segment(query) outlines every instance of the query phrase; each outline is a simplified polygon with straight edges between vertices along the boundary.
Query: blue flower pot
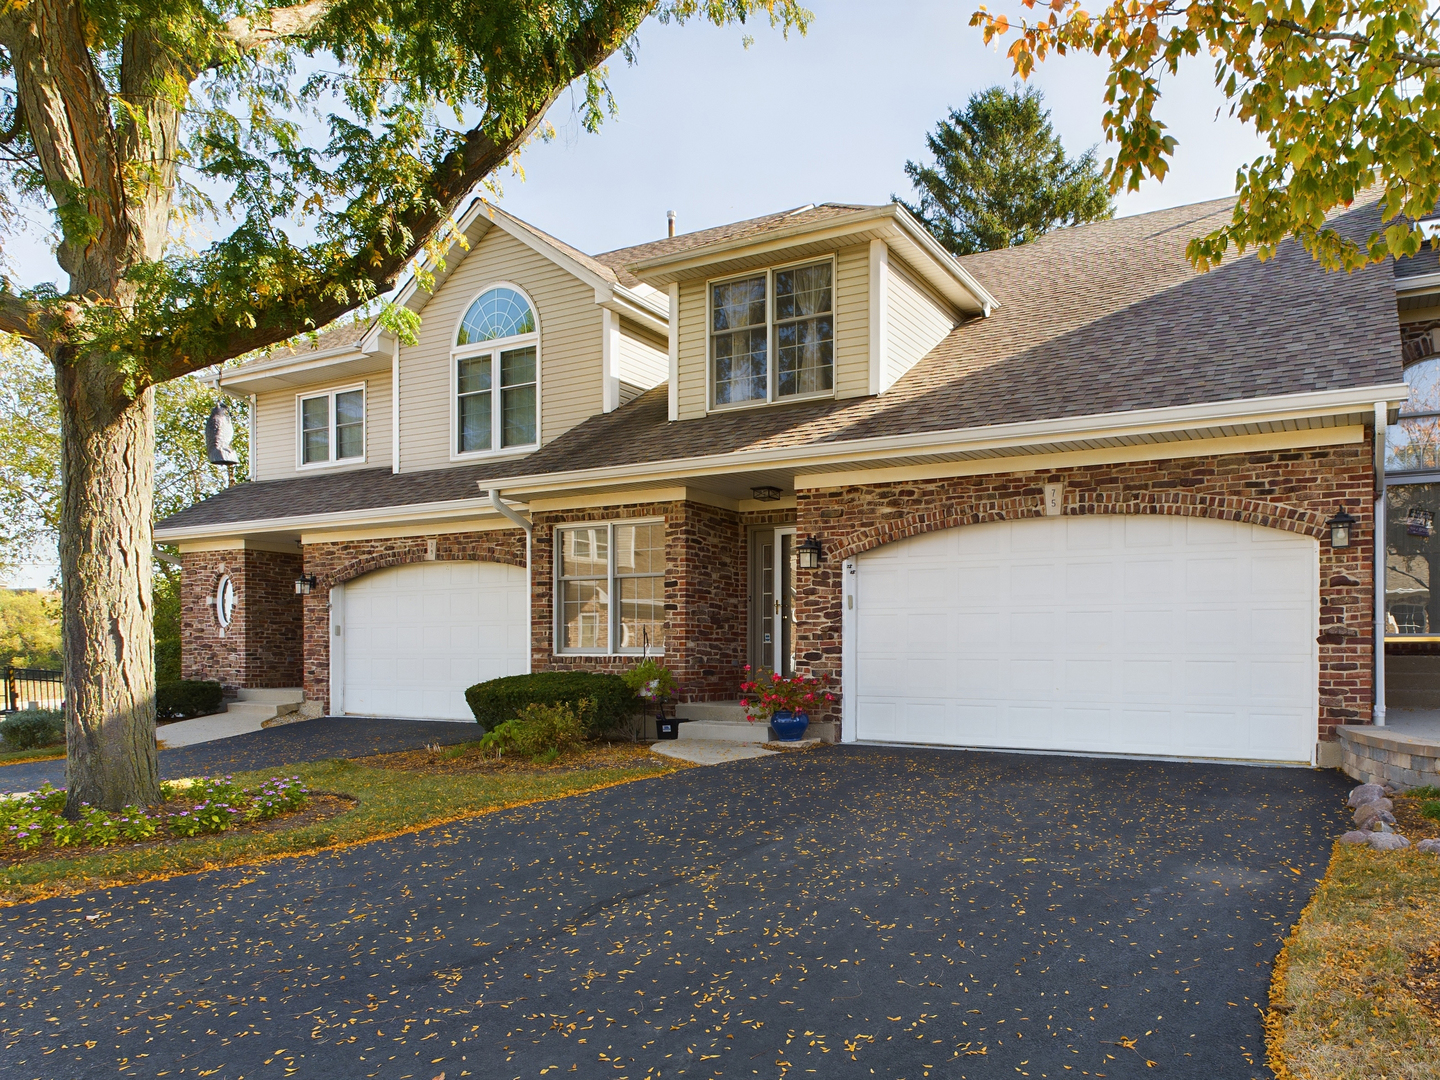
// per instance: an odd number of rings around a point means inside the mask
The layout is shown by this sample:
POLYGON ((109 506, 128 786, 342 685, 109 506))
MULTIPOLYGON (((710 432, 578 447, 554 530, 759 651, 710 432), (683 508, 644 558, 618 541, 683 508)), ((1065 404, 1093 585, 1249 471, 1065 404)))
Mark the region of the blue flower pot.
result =
POLYGON ((775 733, 777 741, 787 742, 800 741, 803 737, 809 723, 808 715, 803 712, 778 711, 771 717, 770 725, 775 733))

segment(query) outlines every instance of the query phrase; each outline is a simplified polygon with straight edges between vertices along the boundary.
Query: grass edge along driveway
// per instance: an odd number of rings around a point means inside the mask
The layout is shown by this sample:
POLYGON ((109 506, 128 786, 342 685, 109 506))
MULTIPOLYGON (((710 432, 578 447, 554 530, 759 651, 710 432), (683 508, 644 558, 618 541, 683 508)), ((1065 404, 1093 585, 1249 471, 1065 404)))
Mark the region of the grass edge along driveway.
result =
POLYGON ((1440 1020, 1428 1014, 1406 985, 1415 975, 1415 958, 1440 941, 1440 857, 1415 851, 1381 852, 1337 843, 1327 873, 1289 936, 1276 962, 1266 1023, 1269 1064, 1279 1080, 1420 1080, 1440 1075, 1440 1020))
POLYGON ((684 764, 649 754, 632 765, 574 770, 564 769, 470 774, 434 773, 379 768, 347 760, 331 760, 234 774, 235 781, 245 787, 275 775, 298 775, 308 789, 346 794, 359 802, 353 810, 330 819, 275 832, 212 834, 187 840, 119 848, 81 857, 61 857, 0 868, 0 907, 178 875, 319 852, 392 837, 528 803, 564 797, 678 771, 684 764))

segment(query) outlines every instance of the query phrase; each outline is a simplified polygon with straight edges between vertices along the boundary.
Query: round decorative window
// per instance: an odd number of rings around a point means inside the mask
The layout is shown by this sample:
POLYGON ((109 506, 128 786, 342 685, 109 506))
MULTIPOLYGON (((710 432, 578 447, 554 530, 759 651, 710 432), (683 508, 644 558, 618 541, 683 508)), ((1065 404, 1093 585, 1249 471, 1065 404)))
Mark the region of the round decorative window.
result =
POLYGON ((228 575, 223 575, 217 585, 215 599, 215 611, 217 620, 223 629, 230 625, 237 602, 236 590, 232 581, 228 575))

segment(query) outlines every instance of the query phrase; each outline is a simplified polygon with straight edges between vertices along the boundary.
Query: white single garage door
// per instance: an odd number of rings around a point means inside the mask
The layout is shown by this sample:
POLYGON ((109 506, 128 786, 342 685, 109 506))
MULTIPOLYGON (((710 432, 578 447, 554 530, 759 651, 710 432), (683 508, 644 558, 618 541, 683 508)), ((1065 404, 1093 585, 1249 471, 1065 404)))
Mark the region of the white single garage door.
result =
POLYGON ((857 557, 854 630, 854 727, 859 740, 965 746, 1309 763, 1317 738, 1318 544, 1311 538, 1244 524, 1199 518, 1105 516, 1047 518, 957 527, 882 546, 857 557))
POLYGON ((338 598, 332 597, 332 622, 341 628, 337 637, 332 626, 332 658, 341 653, 340 702, 331 704, 336 711, 354 715, 432 719, 473 720, 463 692, 477 682, 527 671, 526 572, 519 567, 485 562, 440 561, 405 565, 375 571, 343 584, 338 598))

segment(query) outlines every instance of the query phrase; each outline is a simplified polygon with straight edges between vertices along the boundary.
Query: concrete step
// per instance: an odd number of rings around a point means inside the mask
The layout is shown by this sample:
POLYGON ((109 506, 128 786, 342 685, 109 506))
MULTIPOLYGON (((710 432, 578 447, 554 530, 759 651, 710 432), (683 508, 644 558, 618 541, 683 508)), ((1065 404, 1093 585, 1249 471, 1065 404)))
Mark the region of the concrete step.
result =
POLYGON ((726 702, 702 702, 678 704, 675 708, 675 714, 682 719, 692 721, 709 721, 749 723, 746 719, 746 708, 737 700, 726 702))
MULTIPOLYGON (((763 744, 770 740, 769 725, 762 722, 751 723, 744 720, 687 719, 679 725, 678 738, 682 740, 707 740, 751 744, 763 744)), ((839 741, 837 726, 832 722, 812 722, 806 730, 806 738, 817 738, 827 742, 839 741)))
POLYGON ((304 693, 302 688, 268 688, 264 689, 241 689, 237 691, 237 697, 240 702, 273 704, 280 705, 288 704, 299 705, 304 701, 304 693))

